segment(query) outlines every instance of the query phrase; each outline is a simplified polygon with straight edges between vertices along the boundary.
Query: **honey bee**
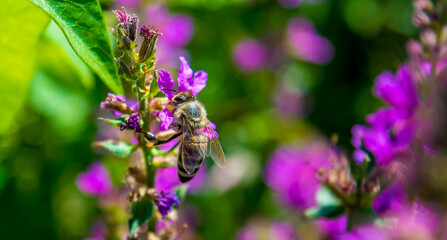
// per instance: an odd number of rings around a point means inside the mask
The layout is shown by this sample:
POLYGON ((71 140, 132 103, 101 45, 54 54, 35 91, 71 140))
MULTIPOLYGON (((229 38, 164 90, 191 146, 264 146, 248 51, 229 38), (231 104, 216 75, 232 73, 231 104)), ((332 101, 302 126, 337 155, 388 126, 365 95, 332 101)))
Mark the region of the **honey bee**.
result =
MULTIPOLYGON (((207 156, 213 159, 216 164, 221 168, 225 168, 226 160, 224 154, 216 133, 206 116, 206 111, 204 107, 190 91, 179 92, 171 90, 177 92, 167 107, 169 111, 173 113, 174 117, 174 123, 179 127, 181 132, 174 135, 166 141, 160 141, 155 144, 162 144, 180 136, 180 149, 178 157, 177 166, 178 177, 182 183, 186 183, 195 177, 204 160, 207 156)), ((145 136, 150 141, 150 137, 145 136)))

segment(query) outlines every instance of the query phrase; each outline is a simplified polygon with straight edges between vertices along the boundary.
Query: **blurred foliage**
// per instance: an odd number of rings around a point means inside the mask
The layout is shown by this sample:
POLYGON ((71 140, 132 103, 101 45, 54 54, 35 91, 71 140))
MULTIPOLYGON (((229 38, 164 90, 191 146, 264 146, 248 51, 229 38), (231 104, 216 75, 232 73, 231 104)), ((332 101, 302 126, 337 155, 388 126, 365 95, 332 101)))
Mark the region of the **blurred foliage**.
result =
MULTIPOLYGON (((247 167, 245 176, 234 186, 220 189, 212 180, 206 188, 194 195, 188 194, 184 206, 195 205, 197 209, 195 219, 197 239, 231 239, 246 221, 254 216, 268 216, 274 219, 299 221, 302 217, 288 215, 289 210, 279 207, 270 191, 263 182, 263 169, 272 151, 281 145, 305 142, 321 134, 329 138, 334 132, 339 135, 339 144, 343 148, 350 150, 351 126, 364 121, 364 117, 382 105, 372 96, 371 89, 374 78, 385 69, 395 70, 399 63, 405 59, 404 43, 415 33, 410 21, 411 1, 354 0, 324 1, 313 4, 306 2, 294 9, 284 9, 275 1, 214 0, 169 0, 170 11, 189 14, 194 18, 195 34, 188 48, 191 66, 195 70, 204 69, 209 75, 208 86, 198 96, 206 107, 209 118, 217 125, 222 145, 229 161, 243 159, 247 167), (304 17, 312 20, 319 33, 328 38, 335 47, 335 57, 329 65, 321 66, 292 59, 286 55, 263 70, 251 73, 242 72, 232 63, 232 48, 242 37, 254 37, 267 42, 272 49, 283 43, 288 19, 297 16, 304 17), (273 107, 273 94, 281 79, 286 79, 306 91, 309 114, 303 118, 282 118, 273 107)), ((35 40, 40 34, 36 24, 46 24, 45 16, 31 14, 32 8, 19 9, 18 3, 0 9, 14 15, 10 24, 2 24, 0 55, 2 54, 0 95, 4 105, 0 114, 8 131, 0 141, 0 203, 2 215, 0 229, 3 239, 78 239, 88 236, 92 224, 100 214, 94 199, 81 193, 75 186, 76 175, 94 161, 101 159, 111 172, 115 185, 121 185, 129 161, 93 151, 92 143, 99 139, 104 125, 97 120, 99 103, 109 91, 69 47, 60 30, 51 24, 38 44, 39 54, 28 50, 24 44, 36 44, 35 40), (10 127, 7 119, 19 106, 24 98, 26 102, 10 127), (35 66, 37 67, 27 96, 28 84, 35 66), (21 76, 5 76, 14 70, 20 71, 21 76), (35 27, 24 28, 28 23, 35 27)), ((130 218, 128 214, 118 210, 110 210, 123 219, 130 218)), ((111 3, 103 6, 113 9, 111 3)), ((138 15, 145 16, 142 10, 138 15)))

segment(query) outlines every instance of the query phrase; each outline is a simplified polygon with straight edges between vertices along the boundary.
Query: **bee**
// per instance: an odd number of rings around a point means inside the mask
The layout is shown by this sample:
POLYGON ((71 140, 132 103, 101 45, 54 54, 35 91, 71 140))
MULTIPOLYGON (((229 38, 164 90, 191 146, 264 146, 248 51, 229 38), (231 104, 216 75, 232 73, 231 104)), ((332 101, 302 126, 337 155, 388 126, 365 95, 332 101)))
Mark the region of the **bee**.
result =
MULTIPOLYGON (((182 183, 186 183, 195 177, 201 166, 204 160, 207 156, 213 159, 219 167, 224 168, 226 163, 225 157, 217 135, 212 125, 206 116, 207 114, 204 107, 190 91, 179 92, 173 90, 176 94, 167 106, 168 110, 174 115, 174 124, 179 127, 181 132, 174 135, 166 141, 161 141, 155 144, 162 144, 180 136, 180 147, 177 164, 178 177, 182 183)), ((145 136, 149 141, 154 136, 149 137, 145 136)))

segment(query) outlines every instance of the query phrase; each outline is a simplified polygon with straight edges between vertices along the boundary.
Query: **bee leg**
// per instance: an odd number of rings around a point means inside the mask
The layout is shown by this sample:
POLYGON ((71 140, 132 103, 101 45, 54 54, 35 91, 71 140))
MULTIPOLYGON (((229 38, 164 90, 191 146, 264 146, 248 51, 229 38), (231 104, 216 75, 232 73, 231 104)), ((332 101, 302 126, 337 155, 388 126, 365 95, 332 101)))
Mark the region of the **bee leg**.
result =
POLYGON ((150 133, 145 133, 144 137, 150 142, 154 144, 152 145, 155 146, 167 143, 174 139, 178 137, 183 133, 179 132, 181 133, 174 132, 176 133, 172 135, 172 136, 167 139, 161 139, 155 136, 154 134, 150 133))
POLYGON ((175 122, 170 125, 172 126, 176 129, 174 130, 180 131, 181 129, 181 125, 178 123, 175 122))

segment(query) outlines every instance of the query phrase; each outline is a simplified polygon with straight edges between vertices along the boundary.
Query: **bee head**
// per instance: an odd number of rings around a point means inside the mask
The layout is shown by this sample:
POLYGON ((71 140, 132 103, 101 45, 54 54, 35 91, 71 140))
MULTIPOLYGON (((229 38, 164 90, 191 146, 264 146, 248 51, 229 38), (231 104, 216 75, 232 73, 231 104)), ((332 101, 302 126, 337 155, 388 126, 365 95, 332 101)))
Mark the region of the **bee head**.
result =
POLYGON ((180 92, 175 95, 171 101, 171 103, 173 106, 177 106, 183 103, 190 101, 195 100, 195 97, 191 92, 187 91, 183 91, 185 92, 180 92))

